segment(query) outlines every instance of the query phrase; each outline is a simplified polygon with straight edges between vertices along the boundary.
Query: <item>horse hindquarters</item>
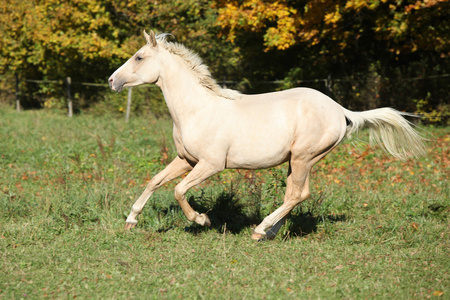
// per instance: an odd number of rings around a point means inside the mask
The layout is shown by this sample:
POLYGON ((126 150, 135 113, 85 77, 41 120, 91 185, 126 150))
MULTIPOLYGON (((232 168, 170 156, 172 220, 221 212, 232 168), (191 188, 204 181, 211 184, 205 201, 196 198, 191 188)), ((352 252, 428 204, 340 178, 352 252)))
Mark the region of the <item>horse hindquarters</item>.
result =
POLYGON ((296 139, 291 147, 291 153, 288 177, 284 202, 278 209, 264 219, 262 223, 257 226, 252 236, 253 239, 260 240, 266 238, 272 238, 275 236, 288 215, 296 205, 310 197, 309 180, 311 170, 314 165, 334 149, 341 141, 345 135, 346 122, 343 114, 337 105, 326 111, 322 105, 307 109, 308 115, 304 114, 304 111, 300 111, 301 115, 304 119, 299 122, 296 139))

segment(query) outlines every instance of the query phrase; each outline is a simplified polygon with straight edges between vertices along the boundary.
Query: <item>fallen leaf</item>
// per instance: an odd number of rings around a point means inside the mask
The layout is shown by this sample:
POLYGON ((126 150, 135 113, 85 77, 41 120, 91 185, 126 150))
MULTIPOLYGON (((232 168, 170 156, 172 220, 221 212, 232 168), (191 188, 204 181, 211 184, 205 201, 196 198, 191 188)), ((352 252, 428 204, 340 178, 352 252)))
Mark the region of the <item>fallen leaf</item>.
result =
POLYGON ((433 292, 433 296, 439 297, 443 295, 445 293, 442 291, 436 290, 438 291, 435 291, 433 292))

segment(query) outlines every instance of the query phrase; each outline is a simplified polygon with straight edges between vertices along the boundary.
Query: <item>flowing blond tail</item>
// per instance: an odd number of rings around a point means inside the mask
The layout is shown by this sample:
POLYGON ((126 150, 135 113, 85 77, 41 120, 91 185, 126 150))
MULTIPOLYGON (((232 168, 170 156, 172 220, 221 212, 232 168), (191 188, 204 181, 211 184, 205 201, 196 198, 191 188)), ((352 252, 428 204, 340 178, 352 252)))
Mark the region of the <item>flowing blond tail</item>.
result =
POLYGON ((403 113, 391 108, 383 108, 360 112, 354 112, 344 108, 344 113, 350 123, 347 129, 346 136, 350 136, 354 133, 364 128, 369 128, 370 140, 371 143, 380 145, 389 153, 395 157, 403 160, 411 156, 422 156, 427 152, 423 142, 424 138, 413 128, 413 124, 406 120, 403 116, 416 116, 412 114, 403 113))

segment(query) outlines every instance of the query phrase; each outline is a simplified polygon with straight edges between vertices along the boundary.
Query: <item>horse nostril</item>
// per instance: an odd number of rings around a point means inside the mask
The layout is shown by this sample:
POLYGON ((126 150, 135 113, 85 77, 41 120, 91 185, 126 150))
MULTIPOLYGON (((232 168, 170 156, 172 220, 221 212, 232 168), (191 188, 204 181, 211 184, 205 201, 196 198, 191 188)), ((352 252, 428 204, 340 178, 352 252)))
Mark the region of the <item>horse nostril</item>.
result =
POLYGON ((114 79, 112 78, 113 77, 109 78, 109 81, 110 85, 113 84, 114 79))

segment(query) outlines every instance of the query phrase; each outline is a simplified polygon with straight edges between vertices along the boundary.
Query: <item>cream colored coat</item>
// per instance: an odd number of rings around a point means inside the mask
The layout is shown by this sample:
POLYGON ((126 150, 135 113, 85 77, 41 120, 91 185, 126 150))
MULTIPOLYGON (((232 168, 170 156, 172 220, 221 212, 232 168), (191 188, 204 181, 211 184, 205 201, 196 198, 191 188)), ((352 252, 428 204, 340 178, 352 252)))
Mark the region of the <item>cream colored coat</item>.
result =
POLYGON ((419 155, 425 152, 421 138, 399 112, 389 108, 385 108, 362 112, 350 112, 327 96, 315 90, 307 88, 297 88, 278 92, 256 95, 244 95, 234 91, 220 88, 198 56, 182 45, 166 41, 167 34, 157 36, 143 32, 148 43, 143 47, 111 76, 109 80, 112 89, 119 92, 124 88, 153 82, 161 88, 173 121, 173 136, 178 155, 164 170, 152 178, 144 192, 135 203, 126 221, 126 228, 133 228, 145 204, 156 189, 165 183, 190 171, 190 173, 175 187, 175 197, 188 219, 203 225, 211 224, 208 217, 193 210, 184 197, 187 190, 226 168, 259 169, 273 167, 289 160, 289 169, 284 204, 263 220, 251 236, 255 239, 271 238, 277 233, 285 218, 296 205, 309 197, 309 175, 311 167, 338 145, 344 137, 364 127, 370 128, 373 141, 382 144, 388 152, 401 159, 411 155, 419 155))

